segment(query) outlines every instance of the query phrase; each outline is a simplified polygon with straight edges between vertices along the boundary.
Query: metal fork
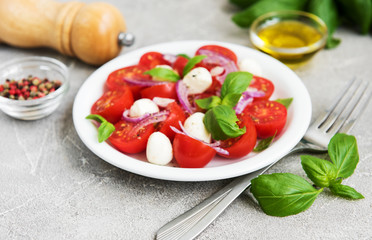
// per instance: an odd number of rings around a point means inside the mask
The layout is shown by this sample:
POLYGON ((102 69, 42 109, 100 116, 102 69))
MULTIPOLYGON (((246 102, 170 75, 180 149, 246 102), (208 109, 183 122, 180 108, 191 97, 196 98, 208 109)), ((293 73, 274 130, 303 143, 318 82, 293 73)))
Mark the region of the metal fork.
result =
MULTIPOLYGON (((324 111, 310 126, 302 139, 287 155, 297 152, 315 152, 319 153, 326 152, 328 144, 333 135, 339 132, 346 133, 350 131, 357 119, 366 107, 371 96, 371 89, 368 83, 358 80, 352 80, 345 87, 330 108, 324 111)), ((250 186, 252 179, 264 173, 274 165, 280 159, 265 168, 249 174, 237 178, 229 184, 198 205, 166 224, 158 230, 156 237, 159 240, 188 240, 196 237, 208 226, 246 189, 250 186)))

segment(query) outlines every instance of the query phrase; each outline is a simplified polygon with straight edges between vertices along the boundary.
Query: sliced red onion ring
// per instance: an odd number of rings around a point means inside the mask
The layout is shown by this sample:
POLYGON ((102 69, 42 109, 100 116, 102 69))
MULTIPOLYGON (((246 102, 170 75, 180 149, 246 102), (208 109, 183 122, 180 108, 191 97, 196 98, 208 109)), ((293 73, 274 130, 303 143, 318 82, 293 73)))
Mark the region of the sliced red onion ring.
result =
POLYGON ((176 101, 175 100, 175 99, 170 98, 154 97, 153 100, 154 103, 159 106, 164 108, 169 104, 176 101))
POLYGON ((224 68, 225 71, 222 75, 216 76, 216 80, 223 84, 227 74, 231 72, 235 72, 239 70, 235 62, 228 58, 216 52, 205 49, 202 49, 198 51, 200 55, 206 55, 207 57, 202 60, 202 62, 208 64, 217 65, 224 68))
POLYGON ((265 93, 263 91, 259 90, 255 89, 257 88, 248 87, 246 91, 242 94, 247 93, 252 97, 261 97, 265 95, 265 93))
POLYGON ((240 114, 245 108, 247 105, 253 101, 254 97, 261 97, 265 95, 265 93, 261 91, 254 91, 248 90, 244 92, 243 91, 242 96, 239 101, 234 108, 236 114, 240 114))
POLYGON ((159 112, 150 114, 145 118, 141 121, 137 123, 129 133, 129 135, 134 135, 142 128, 150 124, 159 122, 164 121, 166 120, 170 113, 166 110, 164 110, 159 112))
POLYGON ((184 109, 187 112, 191 114, 194 112, 195 112, 195 108, 191 105, 188 99, 188 90, 185 84, 184 84, 181 80, 176 83, 176 92, 181 105, 184 109))
POLYGON ((182 134, 196 140, 201 142, 206 145, 207 145, 212 148, 218 153, 226 155, 229 155, 229 152, 226 150, 217 146, 221 145, 220 144, 220 142, 218 141, 214 143, 207 143, 201 140, 194 137, 186 132, 181 122, 179 120, 180 129, 181 127, 182 131, 172 126, 169 127, 176 133, 182 134))
POLYGON ((142 116, 138 117, 130 117, 129 115, 129 111, 128 109, 123 112, 123 119, 129 122, 132 122, 137 123, 141 121, 150 116, 150 113, 147 113, 142 116))
POLYGON ((134 85, 147 87, 150 86, 159 85, 167 83, 168 82, 158 81, 154 81, 139 79, 123 78, 124 81, 130 84, 134 85))
POLYGON ((163 54, 164 61, 165 60, 169 62, 169 63, 173 65, 177 58, 177 55, 171 54, 163 54))

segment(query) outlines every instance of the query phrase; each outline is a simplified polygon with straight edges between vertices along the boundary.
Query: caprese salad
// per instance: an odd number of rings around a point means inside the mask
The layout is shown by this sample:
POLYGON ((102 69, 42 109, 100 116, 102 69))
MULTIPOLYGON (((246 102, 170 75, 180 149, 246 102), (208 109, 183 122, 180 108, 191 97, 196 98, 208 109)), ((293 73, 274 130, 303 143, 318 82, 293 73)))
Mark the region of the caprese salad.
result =
POLYGON ((86 118, 94 120, 98 127, 98 137, 100 142, 107 141, 116 149, 127 154, 146 152, 146 156, 149 162, 165 166, 173 160, 179 167, 192 168, 201 168, 208 164, 216 154, 228 158, 239 158, 245 156, 257 147, 257 142, 263 143, 267 147, 275 136, 279 134, 285 126, 287 118, 287 107, 292 99, 269 100, 275 88, 271 81, 260 76, 262 72, 261 66, 250 59, 243 59, 239 61, 235 53, 229 49, 218 45, 207 45, 199 48, 193 57, 184 54, 174 55, 156 52, 146 52, 139 60, 138 64, 122 68, 112 72, 107 78, 103 95, 91 106, 91 114, 86 118))

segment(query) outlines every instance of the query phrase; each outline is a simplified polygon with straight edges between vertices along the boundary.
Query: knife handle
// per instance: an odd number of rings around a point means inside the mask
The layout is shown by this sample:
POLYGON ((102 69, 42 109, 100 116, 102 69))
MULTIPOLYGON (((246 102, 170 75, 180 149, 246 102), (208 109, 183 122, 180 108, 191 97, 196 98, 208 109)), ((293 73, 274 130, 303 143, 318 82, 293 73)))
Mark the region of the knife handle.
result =
POLYGON ((52 48, 65 55, 76 57, 89 64, 96 65, 100 65, 117 56, 122 47, 118 38, 120 33, 124 33, 126 28, 124 19, 118 10, 113 6, 109 4, 101 2, 91 3, 87 4, 73 1, 62 3, 51 0, 13 0, 9 1, 0 1, 0 41, 9 45, 23 48, 46 47, 52 48))

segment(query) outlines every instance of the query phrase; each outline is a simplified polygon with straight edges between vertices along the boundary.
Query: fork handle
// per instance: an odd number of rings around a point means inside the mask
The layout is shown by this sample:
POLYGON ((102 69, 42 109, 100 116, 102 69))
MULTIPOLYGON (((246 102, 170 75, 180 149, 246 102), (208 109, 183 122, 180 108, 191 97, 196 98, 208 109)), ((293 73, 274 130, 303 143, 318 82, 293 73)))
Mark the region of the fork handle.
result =
MULTIPOLYGON (((156 237, 157 240, 177 239, 181 240, 185 239, 186 240, 192 239, 196 237, 218 217, 240 194, 251 185, 251 180, 264 173, 271 168, 274 164, 280 160, 280 159, 271 164, 265 168, 237 178, 220 190, 193 208, 171 221, 158 230, 156 237)), ((309 147, 309 145, 302 142, 299 142, 292 150, 283 157, 296 152, 309 151, 324 152, 324 149, 315 150, 313 147, 309 147)))
POLYGON ((171 239, 187 240, 195 238, 198 235, 218 217, 246 188, 250 186, 252 179, 267 171, 274 163, 271 164, 271 165, 262 170, 262 169, 244 176, 237 178, 229 184, 195 207, 191 209, 165 225, 158 231, 156 239, 160 240, 171 239))

